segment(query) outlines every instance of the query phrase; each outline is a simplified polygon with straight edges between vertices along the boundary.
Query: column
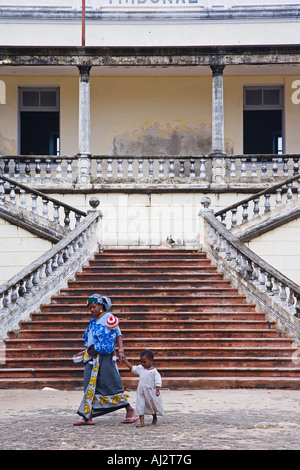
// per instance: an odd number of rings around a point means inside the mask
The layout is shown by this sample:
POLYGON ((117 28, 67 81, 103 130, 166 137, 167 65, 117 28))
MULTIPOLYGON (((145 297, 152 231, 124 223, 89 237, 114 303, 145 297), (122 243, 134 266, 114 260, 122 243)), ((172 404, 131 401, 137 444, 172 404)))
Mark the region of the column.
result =
POLYGON ((224 154, 224 120, 223 97, 223 71, 225 66, 221 65, 211 65, 212 73, 212 154, 224 154))
POLYGON ((90 148, 90 72, 91 66, 78 66, 79 72, 79 117, 78 140, 78 175, 77 184, 90 186, 91 180, 91 176, 90 171, 91 171, 90 148))
POLYGON ((225 155, 224 146, 224 118, 223 95, 223 71, 225 66, 221 65, 211 65, 212 73, 212 158, 213 156, 212 165, 212 182, 216 184, 224 184, 225 170, 225 159, 222 157, 225 155))

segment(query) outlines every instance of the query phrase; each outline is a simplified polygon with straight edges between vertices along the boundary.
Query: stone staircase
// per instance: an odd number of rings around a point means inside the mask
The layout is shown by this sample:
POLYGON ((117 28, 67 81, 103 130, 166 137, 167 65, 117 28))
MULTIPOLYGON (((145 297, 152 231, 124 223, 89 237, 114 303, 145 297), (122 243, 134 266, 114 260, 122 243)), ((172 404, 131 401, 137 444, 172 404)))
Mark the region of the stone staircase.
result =
MULTIPOLYGON (((138 363, 140 352, 144 349, 152 349, 155 355, 155 364, 162 376, 164 388, 231 388, 251 387, 300 389, 300 368, 292 360, 292 355, 298 348, 293 347, 291 339, 280 337, 274 328, 274 324, 266 321, 265 316, 220 274, 205 254, 183 249, 157 250, 115 250, 98 253, 68 287, 52 298, 51 304, 41 306, 40 311, 33 313, 31 321, 21 323, 19 333, 11 332, 6 344, 6 360, 0 370, 0 387, 5 388, 42 388, 46 386, 62 389, 73 389, 82 386, 83 366, 72 362, 72 356, 83 348, 82 335, 90 318, 86 305, 86 298, 94 292, 109 296, 112 300, 114 314, 119 317, 124 340, 125 353, 132 363, 138 363)), ((139 379, 120 363, 119 368, 125 388, 135 388, 139 379)))

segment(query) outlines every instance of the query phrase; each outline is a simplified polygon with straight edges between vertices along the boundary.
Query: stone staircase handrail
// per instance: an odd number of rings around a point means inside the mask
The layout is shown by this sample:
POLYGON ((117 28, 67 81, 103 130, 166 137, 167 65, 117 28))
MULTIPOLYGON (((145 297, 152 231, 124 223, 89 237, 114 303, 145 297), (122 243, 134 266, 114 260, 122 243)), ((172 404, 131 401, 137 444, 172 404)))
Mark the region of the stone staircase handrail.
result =
POLYGON ((245 224, 249 219, 249 214, 248 209, 250 203, 253 203, 253 210, 252 217, 255 218, 260 215, 260 202, 261 198, 265 198, 263 206, 264 212, 265 213, 272 211, 270 196, 276 194, 276 199, 273 203, 275 208, 279 206, 283 203, 282 197, 283 193, 286 193, 286 199, 285 204, 290 203, 293 199, 295 192, 297 200, 300 200, 300 177, 298 173, 292 177, 254 194, 244 199, 225 208, 215 212, 215 217, 220 218, 222 223, 225 227, 227 226, 226 219, 227 215, 231 212, 231 219, 229 223, 230 230, 240 224, 245 224), (238 211, 241 210, 242 214, 238 218, 238 211), (297 182, 297 186, 293 187, 293 182, 297 182))
POLYGON ((210 198, 204 197, 201 202, 205 209, 199 212, 201 222, 200 225, 200 242, 204 248, 214 259, 220 268, 225 271, 247 292, 255 298, 271 311, 285 324, 295 332, 300 339, 300 287, 295 283, 277 270, 247 247, 230 232, 216 217, 213 211, 209 209, 210 202, 210 198))
POLYGON ((58 243, 28 266, 23 269, 9 280, 0 286, 0 338, 4 336, 9 328, 17 327, 18 322, 23 318, 26 312, 30 312, 34 306, 38 308, 41 303, 54 292, 74 273, 79 270, 84 263, 88 260, 98 245, 98 240, 95 228, 95 224, 103 217, 101 211, 89 211, 88 215, 71 231, 66 235, 58 243))
POLYGON ((70 214, 73 214, 76 220, 75 226, 79 223, 81 217, 85 217, 86 213, 73 207, 46 194, 30 187, 0 173, 0 203, 6 201, 6 194, 5 181, 8 185, 10 190, 9 197, 10 204, 17 205, 15 188, 18 188, 20 194, 19 203, 19 207, 24 210, 28 210, 26 198, 26 194, 30 194, 32 201, 30 213, 37 215, 38 211, 37 200, 41 199, 43 207, 42 208, 42 216, 47 219, 49 219, 49 214, 48 207, 49 203, 53 203, 53 221, 58 225, 60 222, 59 208, 63 208, 64 212, 64 227, 68 229, 70 228, 70 214))

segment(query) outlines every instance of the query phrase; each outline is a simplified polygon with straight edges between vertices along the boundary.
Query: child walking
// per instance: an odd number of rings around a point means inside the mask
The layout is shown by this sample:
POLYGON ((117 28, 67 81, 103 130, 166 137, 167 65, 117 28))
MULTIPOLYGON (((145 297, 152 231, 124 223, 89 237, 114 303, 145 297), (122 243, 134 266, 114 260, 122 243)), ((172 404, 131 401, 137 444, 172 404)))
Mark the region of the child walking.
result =
POLYGON ((145 427, 144 418, 144 414, 151 414, 153 417, 152 425, 157 425, 157 413, 163 416, 165 414, 163 406, 162 398, 160 394, 160 388, 162 384, 161 376, 155 367, 152 366, 154 357, 153 352, 149 350, 144 350, 140 356, 141 364, 137 366, 132 365, 125 356, 124 361, 131 371, 139 376, 139 384, 137 389, 136 410, 136 415, 139 415, 140 423, 137 427, 145 427))

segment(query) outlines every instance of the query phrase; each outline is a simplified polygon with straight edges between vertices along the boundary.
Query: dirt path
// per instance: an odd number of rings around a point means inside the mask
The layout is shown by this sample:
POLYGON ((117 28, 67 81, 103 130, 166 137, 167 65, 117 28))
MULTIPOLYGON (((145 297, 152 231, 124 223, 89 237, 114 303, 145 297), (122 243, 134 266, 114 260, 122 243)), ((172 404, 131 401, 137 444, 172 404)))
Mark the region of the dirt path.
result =
MULTIPOLYGON (((166 413, 165 417, 159 417, 157 427, 148 425, 144 428, 136 428, 135 424, 120 424, 126 412, 122 410, 95 419, 96 425, 87 427, 74 427, 73 423, 78 417, 76 412, 82 397, 82 391, 28 390, 0 390, 0 397, 0 449, 5 450, 85 450, 89 449, 102 450, 167 450, 171 451, 208 450, 274 450, 279 449, 300 450, 300 391, 276 390, 227 390, 184 390, 180 391, 162 390, 163 401, 166 413)), ((133 390, 129 395, 129 401, 134 407, 136 394, 133 390)), ((150 424, 151 416, 146 418, 146 424, 150 424)))

